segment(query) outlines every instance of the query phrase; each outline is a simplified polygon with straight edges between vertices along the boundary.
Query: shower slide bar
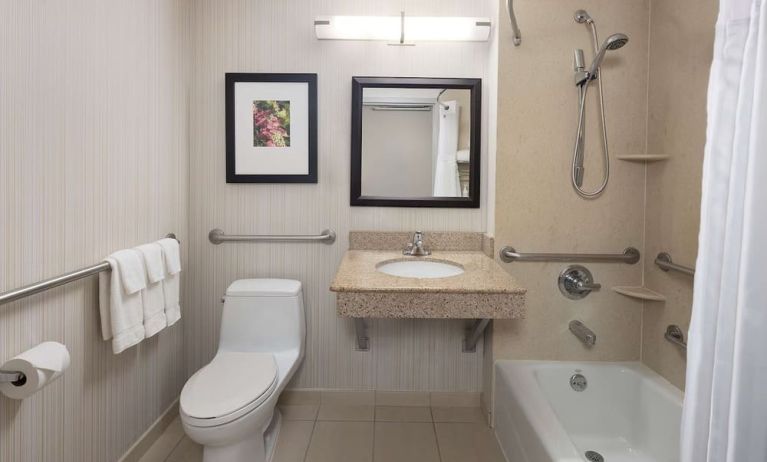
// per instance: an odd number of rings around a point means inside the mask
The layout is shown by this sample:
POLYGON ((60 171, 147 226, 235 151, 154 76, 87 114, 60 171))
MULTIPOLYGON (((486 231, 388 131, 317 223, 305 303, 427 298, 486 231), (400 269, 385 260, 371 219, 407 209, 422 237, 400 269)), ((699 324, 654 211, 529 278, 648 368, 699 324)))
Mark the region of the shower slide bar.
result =
POLYGON ((593 262, 612 263, 619 263, 634 264, 638 262, 640 258, 640 252, 636 248, 630 247, 626 248, 621 254, 578 253, 527 253, 517 252, 512 246, 506 246, 500 250, 499 256, 502 261, 509 263, 516 261, 525 262, 593 262))
MULTIPOLYGON (((0 305, 6 304, 28 296, 36 294, 58 286, 66 284, 110 269, 110 264, 106 262, 102 262, 97 264, 76 270, 51 278, 12 290, 0 293, 0 305)), ((175 233, 169 233, 164 237, 176 239, 175 233)))
POLYGON ((210 231, 208 236, 211 243, 216 245, 227 242, 321 242, 329 245, 334 243, 336 239, 336 235, 335 231, 328 229, 323 230, 319 235, 226 235, 222 229, 214 229, 210 231))
POLYGON ((671 270, 683 273, 692 276, 695 274, 695 269, 690 267, 685 266, 674 263, 672 259, 670 253, 662 252, 658 254, 655 260, 655 264, 662 270, 666 272, 671 270))

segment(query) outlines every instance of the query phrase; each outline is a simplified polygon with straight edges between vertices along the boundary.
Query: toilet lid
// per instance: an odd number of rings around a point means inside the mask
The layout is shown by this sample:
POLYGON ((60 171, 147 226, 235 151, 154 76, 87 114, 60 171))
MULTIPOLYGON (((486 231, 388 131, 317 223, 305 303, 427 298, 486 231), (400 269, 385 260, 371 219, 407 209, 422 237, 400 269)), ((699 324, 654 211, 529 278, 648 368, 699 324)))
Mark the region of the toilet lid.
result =
POLYGON ((199 419, 212 419, 233 413, 265 395, 277 379, 277 368, 273 355, 269 353, 241 352, 219 352, 211 362, 196 373, 185 384, 180 397, 180 406, 186 415, 199 419))

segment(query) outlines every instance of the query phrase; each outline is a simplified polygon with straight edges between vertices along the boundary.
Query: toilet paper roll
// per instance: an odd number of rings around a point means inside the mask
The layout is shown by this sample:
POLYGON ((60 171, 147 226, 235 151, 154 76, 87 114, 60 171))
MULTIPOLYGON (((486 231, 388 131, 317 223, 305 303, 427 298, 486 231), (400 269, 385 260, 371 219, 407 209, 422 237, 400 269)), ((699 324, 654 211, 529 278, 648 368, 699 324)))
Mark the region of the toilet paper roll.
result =
POLYGON ((17 385, 8 382, 0 383, 0 392, 12 399, 23 399, 35 393, 60 377, 70 364, 70 355, 65 345, 57 342, 44 342, 10 359, 0 366, 0 370, 7 371, 20 371, 26 376, 23 384, 17 385))

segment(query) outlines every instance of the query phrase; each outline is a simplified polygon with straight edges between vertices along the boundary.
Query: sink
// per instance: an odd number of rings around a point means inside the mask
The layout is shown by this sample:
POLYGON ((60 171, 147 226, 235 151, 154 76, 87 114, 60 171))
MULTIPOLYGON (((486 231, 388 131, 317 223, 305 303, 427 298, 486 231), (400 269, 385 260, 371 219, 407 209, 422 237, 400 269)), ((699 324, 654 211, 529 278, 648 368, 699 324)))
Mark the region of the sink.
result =
POLYGON ((409 278, 445 278, 459 275, 465 272, 463 267, 457 264, 445 261, 423 260, 389 260, 378 264, 376 267, 377 271, 390 275, 409 278))

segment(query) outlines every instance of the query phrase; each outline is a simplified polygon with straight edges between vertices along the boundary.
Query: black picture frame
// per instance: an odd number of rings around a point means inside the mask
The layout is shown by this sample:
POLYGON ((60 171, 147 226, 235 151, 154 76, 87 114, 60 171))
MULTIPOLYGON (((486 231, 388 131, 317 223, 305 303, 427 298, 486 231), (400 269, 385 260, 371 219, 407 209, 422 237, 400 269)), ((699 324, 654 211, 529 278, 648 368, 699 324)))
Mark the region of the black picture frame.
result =
POLYGON ((406 207, 463 208, 480 208, 481 146, 481 93, 482 81, 478 78, 434 78, 412 77, 374 77, 354 76, 352 80, 351 163, 350 206, 406 207), (424 197, 404 198, 373 196, 363 196, 361 192, 362 188, 362 126, 363 92, 364 88, 431 88, 468 89, 471 93, 471 105, 469 197, 424 197))
POLYGON ((317 132, 317 73, 225 73, 226 150, 226 183, 318 183, 317 162, 317 132), (308 91, 308 174, 236 174, 235 104, 235 84, 241 82, 255 82, 306 83, 308 91))

